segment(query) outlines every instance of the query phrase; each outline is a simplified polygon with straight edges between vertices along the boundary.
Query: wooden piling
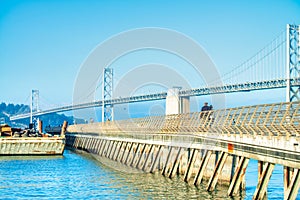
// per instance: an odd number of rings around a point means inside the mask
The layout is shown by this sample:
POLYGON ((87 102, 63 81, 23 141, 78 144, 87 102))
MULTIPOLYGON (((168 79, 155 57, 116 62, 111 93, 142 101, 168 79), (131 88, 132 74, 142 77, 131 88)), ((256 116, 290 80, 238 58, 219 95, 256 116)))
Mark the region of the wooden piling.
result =
POLYGON ((258 182, 255 192, 253 196, 253 200, 259 200, 263 199, 266 194, 267 186, 270 179, 275 165, 271 163, 265 163, 265 166, 263 167, 263 171, 258 182))
POLYGON ((123 142, 121 141, 117 141, 115 149, 111 159, 115 161, 116 161, 120 151, 121 151, 121 149, 123 142))
POLYGON ((188 182, 191 176, 193 170, 194 164, 196 157, 196 156, 198 152, 196 149, 192 149, 191 156, 190 154, 189 159, 186 171, 184 177, 184 181, 187 182, 188 182))
POLYGON ((123 154, 124 151, 123 151, 125 147, 123 146, 126 146, 127 142, 123 142, 123 140, 120 144, 119 148, 114 160, 116 161, 120 161, 121 163, 121 158, 123 154))
POLYGON ((165 148, 161 145, 159 145, 159 148, 156 155, 151 167, 150 172, 150 173, 154 173, 157 167, 159 159, 163 149, 165 148))
POLYGON ((235 196, 237 195, 243 180, 244 180, 245 175, 247 167, 249 162, 249 158, 241 157, 234 173, 234 175, 231 181, 228 191, 228 196, 235 196))
POLYGON ((183 148, 179 147, 178 150, 178 151, 175 158, 173 166, 172 166, 169 174, 169 178, 171 178, 175 177, 175 176, 177 172, 178 167, 180 160, 181 155, 182 155, 181 153, 183 148))
POLYGON ((173 148, 172 145, 170 148, 169 146, 169 151, 167 156, 166 161, 163 167, 162 174, 162 175, 166 176, 168 169, 168 167, 170 160, 173 148))
POLYGON ((283 178, 284 182, 284 190, 285 192, 288 188, 290 184, 291 176, 291 172, 290 167, 286 167, 286 165, 283 170, 284 170, 284 174, 283 172, 284 178, 283 176, 284 180, 283 178))
MULTIPOLYGON (((41 135, 43 132, 43 121, 39 120, 38 121, 38 131, 41 135)), ((65 132, 64 131, 64 133, 65 133, 65 132)))
POLYGON ((286 190, 284 192, 284 199, 287 200, 294 200, 298 197, 297 196, 299 190, 300 182, 300 170, 298 169, 294 169, 293 175, 292 176, 290 180, 290 183, 286 190))
MULTIPOLYGON (((125 142, 125 145, 123 149, 123 152, 119 161, 122 163, 124 163, 124 159, 126 152, 127 147, 130 142, 125 142)), ((122 148, 121 147, 121 149, 122 149, 122 148)))
POLYGON ((144 144, 139 158, 136 164, 137 165, 132 166, 138 169, 140 169, 140 167, 139 167, 143 158, 144 156, 145 158, 145 152, 148 146, 147 144, 144 144))
POLYGON ((116 146, 117 141, 112 141, 112 146, 108 156, 109 159, 111 159, 113 153, 116 146))
POLYGON ((130 153, 134 145, 134 142, 131 142, 130 145, 126 158, 124 162, 125 166, 126 165, 128 164, 128 160, 130 156, 130 153))
MULTIPOLYGON (((153 154, 153 153, 155 146, 152 144, 150 147, 150 149, 147 155, 146 156, 144 163, 142 167, 142 170, 146 172, 148 172, 148 166, 151 166, 149 162, 150 158, 153 154)), ((150 168, 149 171, 151 170, 150 168)))
POLYGON ((100 151, 102 146, 104 142, 103 138, 102 140, 101 138, 100 141, 98 145, 96 153, 99 155, 100 155, 101 151, 100 151))
POLYGON ((105 140, 100 152, 100 156, 104 156, 105 149, 107 144, 109 141, 107 140, 105 140))
MULTIPOLYGON (((65 137, 66 129, 67 131, 68 122, 66 121, 64 121, 62 126, 61 133, 61 137, 65 137)), ((41 124, 41 130, 42 128, 42 122, 41 124)))
POLYGON ((212 151, 211 150, 207 150, 201 161, 197 175, 195 177, 194 181, 194 185, 199 186, 203 178, 204 172, 211 157, 212 153, 212 151))
POLYGON ((130 165, 132 168, 133 166, 136 161, 137 158, 138 160, 139 156, 139 149, 141 144, 139 143, 138 142, 135 150, 133 150, 132 159, 130 165))
POLYGON ((217 183, 219 177, 224 165, 226 160, 228 156, 228 153, 224 152, 221 152, 221 155, 220 155, 214 170, 213 174, 210 179, 208 183, 207 189, 208 191, 212 191, 214 190, 217 183))

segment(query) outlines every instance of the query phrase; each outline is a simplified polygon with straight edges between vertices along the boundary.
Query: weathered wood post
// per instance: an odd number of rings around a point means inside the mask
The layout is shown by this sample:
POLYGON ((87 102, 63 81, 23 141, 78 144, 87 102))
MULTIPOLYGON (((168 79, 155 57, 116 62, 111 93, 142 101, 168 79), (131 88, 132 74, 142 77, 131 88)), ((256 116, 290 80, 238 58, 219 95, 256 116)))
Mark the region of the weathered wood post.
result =
POLYGON ((38 133, 42 134, 43 130, 43 122, 40 120, 38 120, 38 133))
POLYGON ((64 121, 62 126, 61 133, 61 137, 65 137, 66 129, 67 131, 68 122, 66 121, 64 121))

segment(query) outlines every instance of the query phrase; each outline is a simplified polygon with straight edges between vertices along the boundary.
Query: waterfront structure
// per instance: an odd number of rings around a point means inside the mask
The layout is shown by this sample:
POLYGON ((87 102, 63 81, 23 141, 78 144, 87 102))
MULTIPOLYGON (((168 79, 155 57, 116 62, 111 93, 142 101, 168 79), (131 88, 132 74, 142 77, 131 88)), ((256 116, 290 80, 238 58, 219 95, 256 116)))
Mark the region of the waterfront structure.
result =
MULTIPOLYGON (((224 75, 223 80, 228 80, 223 84, 211 83, 207 86, 195 89, 181 90, 174 88, 167 92, 127 97, 112 98, 112 81, 103 81, 103 88, 109 98, 104 98, 98 101, 66 106, 32 113, 36 116, 50 113, 103 106, 102 110, 103 122, 84 125, 74 125, 68 128, 67 145, 75 149, 82 149, 102 158, 107 158, 147 172, 153 172, 157 171, 168 177, 182 174, 185 181, 198 185, 207 180, 206 186, 208 191, 213 191, 217 183, 228 185, 228 196, 235 196, 240 188, 244 188, 244 174, 250 159, 258 160, 258 170, 259 178, 253 199, 263 199, 275 164, 284 165, 284 199, 295 199, 299 190, 300 178, 299 172, 300 166, 299 131, 300 121, 299 117, 300 53, 299 25, 288 25, 285 39, 280 38, 271 43, 271 48, 264 49, 230 73, 224 75), (270 104, 192 113, 188 113, 189 97, 195 96, 258 90, 273 89, 275 88, 286 88, 287 103, 270 104), (150 117, 120 121, 113 121, 113 105, 119 104, 158 100, 166 99, 166 116, 150 117), (232 80, 236 77, 242 77, 242 72, 249 69, 253 70, 244 74, 247 79, 242 82, 232 80), (274 66, 279 66, 280 70, 285 65, 287 72, 271 74, 277 71, 274 66), (286 44, 286 51, 281 51, 284 44, 286 44), (283 54, 287 56, 283 65, 283 54), (270 66, 267 70, 260 66, 270 66)), ((12 117, 13 121, 31 116, 28 113, 12 117)), ((107 70, 109 79, 112 80, 112 71, 107 70)))
MULTIPOLYGON (((0 136, 0 156, 4 156, 33 155, 62 155, 64 151, 65 147, 66 140, 65 135, 67 127, 67 122, 65 121, 62 126, 59 130, 58 134, 53 136, 52 135, 42 134, 42 123, 40 120, 39 125, 39 133, 33 133, 34 136, 30 136, 31 134, 27 135, 30 130, 25 130, 21 136, 19 131, 14 133, 9 126, 10 130, 6 129, 6 132, 10 133, 10 136, 0 136)), ((2 130, 1 129, 0 134, 2 130)))
POLYGON ((271 177, 275 164, 283 165, 284 169, 284 199, 296 199, 300 183, 300 141, 299 137, 300 131, 300 101, 296 102, 258 105, 220 110, 142 118, 117 121, 109 121, 102 123, 75 125, 68 127, 67 136, 67 146, 76 149, 83 150, 100 157, 100 160, 106 158, 145 172, 157 172, 170 178, 180 174, 185 182, 198 186, 201 184, 206 186, 207 191, 213 191, 217 184, 228 186, 228 196, 238 195, 241 189, 245 187, 245 173, 250 159, 258 160, 258 183, 252 199, 263 199, 266 194, 268 183, 271 177))

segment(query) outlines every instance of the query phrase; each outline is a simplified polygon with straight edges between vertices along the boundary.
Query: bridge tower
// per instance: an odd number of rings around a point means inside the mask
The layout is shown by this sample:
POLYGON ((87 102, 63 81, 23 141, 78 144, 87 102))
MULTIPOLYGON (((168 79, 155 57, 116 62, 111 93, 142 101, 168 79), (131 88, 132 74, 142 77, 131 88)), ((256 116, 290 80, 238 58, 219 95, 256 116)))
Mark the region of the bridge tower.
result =
POLYGON ((292 86, 291 83, 291 79, 296 78, 300 78, 300 39, 299 35, 300 31, 300 26, 298 25, 293 25, 287 24, 287 33, 286 38, 287 36, 286 45, 286 64, 287 80, 286 97, 286 101, 288 102, 295 101, 299 101, 300 99, 300 86, 292 86))
POLYGON ((103 84, 102 101, 103 99, 102 106, 102 122, 109 121, 113 121, 114 116, 113 113, 113 105, 109 103, 105 103, 106 100, 110 100, 112 99, 113 91, 113 69, 111 68, 104 68, 103 73, 103 84))
POLYGON ((30 123, 33 123, 33 112, 35 112, 39 111, 39 90, 32 90, 31 95, 31 100, 30 115, 30 123))
POLYGON ((179 114, 185 113, 189 113, 190 111, 190 98, 188 97, 181 97, 179 93, 181 89, 181 87, 174 87, 170 89, 169 89, 167 93, 166 102, 166 115, 179 114))

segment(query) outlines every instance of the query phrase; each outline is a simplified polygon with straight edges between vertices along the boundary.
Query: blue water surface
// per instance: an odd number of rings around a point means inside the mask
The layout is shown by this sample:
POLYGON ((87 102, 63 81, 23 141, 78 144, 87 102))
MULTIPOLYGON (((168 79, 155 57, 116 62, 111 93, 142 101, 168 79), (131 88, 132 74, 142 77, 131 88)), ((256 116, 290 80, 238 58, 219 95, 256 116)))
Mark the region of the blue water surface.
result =
MULTIPOLYGON (((20 157, 0 157, 0 199, 232 199, 227 196, 227 188, 218 187, 216 191, 209 193, 205 191, 206 184, 198 188, 187 184, 179 177, 172 179, 166 178, 159 174, 133 173, 112 169, 100 163, 90 155, 86 153, 76 153, 66 150, 63 156, 52 156, 48 157, 32 156, 28 157, 24 156, 20 157)), ((268 192, 268 199, 283 199, 283 179, 281 166, 276 166, 269 185, 268 192)), ((247 183, 246 190, 242 196, 237 197, 237 199, 251 199, 257 184, 257 161, 250 161, 246 174, 247 183)))

